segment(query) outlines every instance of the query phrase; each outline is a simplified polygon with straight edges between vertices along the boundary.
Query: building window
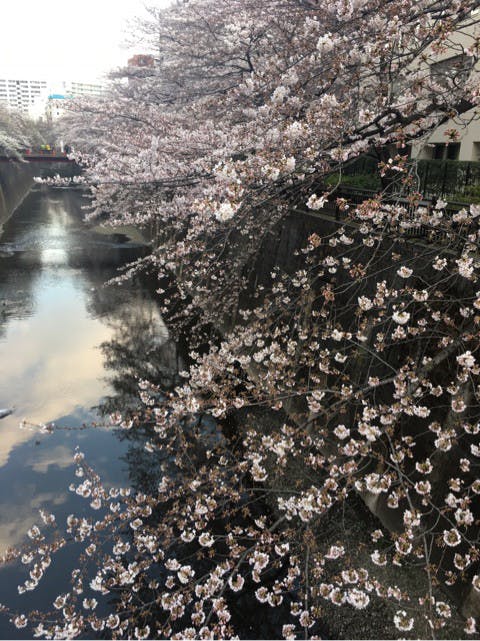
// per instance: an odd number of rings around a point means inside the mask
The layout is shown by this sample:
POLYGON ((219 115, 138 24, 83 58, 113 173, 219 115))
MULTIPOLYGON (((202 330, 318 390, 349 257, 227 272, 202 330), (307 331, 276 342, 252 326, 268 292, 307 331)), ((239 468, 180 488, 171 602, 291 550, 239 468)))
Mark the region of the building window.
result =
POLYGON ((434 145, 433 153, 432 157, 436 160, 458 160, 460 151, 460 143, 451 143, 447 144, 443 143, 439 143, 434 145))
POLYGON ((451 86, 452 83, 457 86, 466 82, 473 67, 473 58, 464 54, 460 54, 430 65, 430 75, 440 86, 445 87, 451 86))

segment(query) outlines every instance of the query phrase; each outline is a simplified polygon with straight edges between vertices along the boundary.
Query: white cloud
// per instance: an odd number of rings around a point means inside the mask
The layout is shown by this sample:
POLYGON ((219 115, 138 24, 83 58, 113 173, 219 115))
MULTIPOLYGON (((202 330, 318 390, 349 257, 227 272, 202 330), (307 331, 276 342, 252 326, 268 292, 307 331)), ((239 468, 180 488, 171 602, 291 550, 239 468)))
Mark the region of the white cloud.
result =
POLYGON ((62 493, 44 492, 39 494, 30 502, 29 498, 36 490, 35 486, 29 485, 24 488, 24 495, 26 499, 24 502, 18 500, 14 503, 0 503, 0 510, 2 517, 0 524, 0 554, 5 552, 10 547, 20 545, 24 539, 27 531, 33 524, 41 522, 39 517, 38 510, 41 507, 51 510, 55 506, 63 505, 69 497, 68 493, 62 493))
POLYGON ((32 470, 38 473, 47 473, 50 467, 56 467, 64 469, 73 465, 73 453, 71 449, 63 445, 57 445, 57 446, 47 450, 43 450, 39 453, 35 453, 35 460, 32 464, 31 460, 26 465, 30 465, 32 470))

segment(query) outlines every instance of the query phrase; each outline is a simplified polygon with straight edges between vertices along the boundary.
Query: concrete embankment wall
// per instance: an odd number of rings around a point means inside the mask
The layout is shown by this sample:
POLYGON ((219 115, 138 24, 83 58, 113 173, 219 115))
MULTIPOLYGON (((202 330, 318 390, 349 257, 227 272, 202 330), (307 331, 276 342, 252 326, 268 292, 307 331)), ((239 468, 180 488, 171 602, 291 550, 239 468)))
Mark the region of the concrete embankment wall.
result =
POLYGON ((60 162, 34 161, 24 162, 9 160, 3 160, 0 164, 0 227, 5 223, 22 201, 34 184, 34 177, 51 177, 58 175, 65 177, 72 177, 81 173, 80 167, 74 163, 68 162, 60 162))
POLYGON ((2 162, 0 165, 0 226, 4 224, 12 214, 30 190, 34 183, 33 179, 36 174, 35 168, 30 163, 12 162, 2 162))

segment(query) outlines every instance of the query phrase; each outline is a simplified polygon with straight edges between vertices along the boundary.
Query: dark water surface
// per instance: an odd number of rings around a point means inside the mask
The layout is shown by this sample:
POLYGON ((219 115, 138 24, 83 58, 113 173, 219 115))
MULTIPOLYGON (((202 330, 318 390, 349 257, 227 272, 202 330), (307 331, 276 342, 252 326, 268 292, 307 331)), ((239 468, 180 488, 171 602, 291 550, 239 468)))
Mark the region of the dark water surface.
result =
MULTIPOLYGON (((167 370, 175 367, 175 356, 156 306, 148 292, 137 284, 103 287, 104 282, 116 274, 118 267, 141 254, 142 247, 126 237, 90 229, 82 222, 85 200, 78 191, 35 188, 6 224, 0 237, 0 408, 14 408, 14 413, 0 420, 0 553, 23 542, 29 527, 40 522, 39 508, 54 513, 61 524, 69 513, 84 511, 85 501, 67 489, 74 480, 73 451, 77 444, 107 484, 129 485, 128 443, 119 439, 111 428, 59 430, 50 435, 43 433, 37 424, 54 422, 59 427, 77 428, 100 419, 93 407, 106 398, 125 393, 125 381, 136 376, 132 369, 134 361, 141 359, 148 375, 155 375, 148 358, 153 349, 163 360, 162 367, 167 370), (18 427, 23 418, 33 425, 24 430, 18 427)), ((14 566, 0 570, 0 602, 27 610, 33 607, 51 609, 51 600, 62 591, 62 577, 68 575, 68 560, 63 552, 53 563, 39 589, 19 596, 16 587, 27 578, 14 566)), ((32 631, 15 629, 5 615, 0 615, 0 638, 30 638, 32 631)))
MULTIPOLYGON (((144 447, 149 434, 143 429, 120 431, 107 426, 82 429, 93 422, 102 424, 104 412, 139 407, 138 380, 147 379, 166 389, 179 381, 178 372, 185 368, 178 346, 171 341, 151 293, 155 284, 137 281, 105 287, 104 283, 117 274, 120 267, 145 253, 145 247, 126 236, 87 226, 83 221, 85 200, 79 191, 39 188, 32 191, 4 228, 0 238, 0 408, 14 408, 13 414, 0 420, 0 555, 10 546, 21 546, 32 524, 42 525, 39 509, 54 513, 63 533, 68 514, 98 518, 87 501, 68 489, 70 484, 78 483, 72 458, 77 446, 108 488, 113 485, 147 493, 154 491, 168 464, 160 453, 150 454, 144 447), (56 423, 52 434, 42 432, 41 424, 56 423), (26 430, 19 427, 24 418, 28 423, 26 430)), ((51 613, 54 599, 69 590, 69 578, 85 545, 72 544, 54 556, 37 590, 18 593, 17 586, 28 580, 27 567, 17 563, 0 569, 0 603, 25 613, 35 609, 51 613)), ((281 622, 289 622, 289 599, 281 610, 259 605, 251 590, 228 602, 240 639, 280 638, 281 622)), ((0 639, 32 639, 33 628, 16 629, 5 614, 0 614, 0 639)), ((222 438, 212 417, 201 417, 205 446, 222 438)), ((89 629, 81 638, 95 638, 95 633, 89 629)))

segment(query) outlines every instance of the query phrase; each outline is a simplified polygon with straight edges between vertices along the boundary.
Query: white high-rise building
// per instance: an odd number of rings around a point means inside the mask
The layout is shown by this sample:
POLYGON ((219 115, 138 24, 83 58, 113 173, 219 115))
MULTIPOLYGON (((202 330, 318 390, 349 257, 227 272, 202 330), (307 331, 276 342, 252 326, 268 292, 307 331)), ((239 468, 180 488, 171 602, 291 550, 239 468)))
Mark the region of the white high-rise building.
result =
POLYGON ((70 81, 65 83, 67 89, 66 93, 74 97, 90 95, 88 96, 98 96, 102 95, 105 91, 105 87, 102 85, 97 83, 85 82, 70 81))
POLYGON ((0 79, 0 104, 4 104, 11 109, 16 109, 26 114, 30 112, 38 102, 46 99, 48 92, 48 84, 46 80, 33 80, 17 78, 0 79))
POLYGON ((100 96, 105 90, 104 86, 99 83, 89 82, 28 79, 16 78, 0 78, 0 103, 11 109, 15 109, 36 119, 47 116, 54 119, 59 117, 63 111, 62 103, 67 99, 82 96, 100 96))

